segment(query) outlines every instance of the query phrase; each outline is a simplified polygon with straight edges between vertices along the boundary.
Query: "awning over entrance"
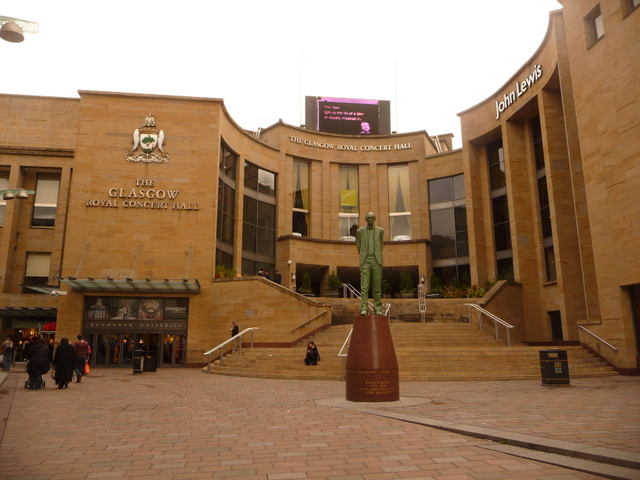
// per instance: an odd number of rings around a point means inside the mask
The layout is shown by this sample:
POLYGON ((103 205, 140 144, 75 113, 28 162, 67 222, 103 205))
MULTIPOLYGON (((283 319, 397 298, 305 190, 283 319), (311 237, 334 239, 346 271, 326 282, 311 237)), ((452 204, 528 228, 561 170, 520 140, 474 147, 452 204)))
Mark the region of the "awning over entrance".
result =
POLYGON ((31 307, 0 307, 0 317, 11 317, 15 318, 20 317, 27 317, 34 318, 32 317, 49 318, 56 318, 57 314, 57 308, 31 307))
POLYGON ((58 280, 70 286, 74 291, 85 292, 115 292, 138 293, 186 293, 195 294, 200 292, 200 286, 198 280, 180 279, 176 280, 164 279, 134 279, 130 278, 118 279, 108 277, 106 278, 92 278, 58 277, 58 280))

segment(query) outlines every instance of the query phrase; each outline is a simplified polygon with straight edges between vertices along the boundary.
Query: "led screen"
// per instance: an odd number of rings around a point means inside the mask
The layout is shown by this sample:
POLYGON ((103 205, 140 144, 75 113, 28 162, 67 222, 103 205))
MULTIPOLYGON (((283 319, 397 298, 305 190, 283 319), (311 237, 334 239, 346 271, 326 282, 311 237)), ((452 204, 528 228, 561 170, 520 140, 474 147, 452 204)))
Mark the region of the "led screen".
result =
POLYGON ((307 127, 320 132, 348 135, 366 135, 389 134, 389 101, 320 97, 306 97, 306 119, 307 127))

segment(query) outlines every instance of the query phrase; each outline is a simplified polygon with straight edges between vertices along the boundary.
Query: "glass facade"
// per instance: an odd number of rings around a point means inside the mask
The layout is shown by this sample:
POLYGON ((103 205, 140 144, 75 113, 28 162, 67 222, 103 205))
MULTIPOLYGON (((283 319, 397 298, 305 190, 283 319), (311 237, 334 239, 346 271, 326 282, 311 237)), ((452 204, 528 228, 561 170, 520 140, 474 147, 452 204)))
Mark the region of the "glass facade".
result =
POLYGON ((357 166, 339 166, 339 238, 346 240, 355 240, 356 232, 358 227, 359 207, 359 180, 358 176, 359 172, 357 166))
POLYGON ((391 241, 411 240, 411 234, 410 188, 409 183, 409 165, 389 165, 388 169, 390 232, 391 241))
POLYGON ((216 234, 217 240, 216 265, 223 265, 231 268, 233 264, 234 229, 236 217, 236 177, 238 158, 225 144, 221 145, 220 172, 218 184, 217 227, 216 234))
POLYGON ((310 221, 310 164, 307 162, 296 160, 293 163, 293 202, 292 225, 293 234, 305 237, 309 235, 310 221))
POLYGON ((461 275, 469 271, 469 253, 467 219, 464 179, 463 174, 455 176, 429 180, 428 184, 431 232, 431 248, 434 273, 445 283, 449 283, 454 277, 461 281, 461 275))
POLYGON ((274 263, 276 235, 276 177, 274 173, 265 170, 252 163, 245 161, 245 181, 244 186, 242 247, 243 251, 242 274, 253 275, 257 273, 256 268, 264 268, 268 270, 270 265, 274 263))
POLYGON ((506 185, 506 171, 503 144, 502 139, 486 144, 486 150, 488 163, 491 193, 494 245, 496 256, 497 277, 501 277, 513 269, 511 234, 509 212, 509 208, 506 185))
POLYGON ((540 225, 543 239, 543 256, 545 264, 545 274, 547 282, 555 281, 557 278, 552 227, 550 205, 546 173, 544 157, 544 148, 542 136, 540 120, 539 116, 535 116, 530 120, 531 133, 536 171, 538 195, 540 225))

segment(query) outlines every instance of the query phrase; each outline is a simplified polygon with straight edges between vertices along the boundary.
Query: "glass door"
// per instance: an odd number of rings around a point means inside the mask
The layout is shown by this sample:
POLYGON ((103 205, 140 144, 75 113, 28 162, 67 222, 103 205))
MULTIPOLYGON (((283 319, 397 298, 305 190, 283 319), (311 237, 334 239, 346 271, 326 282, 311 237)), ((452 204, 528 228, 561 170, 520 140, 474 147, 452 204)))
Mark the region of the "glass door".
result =
POLYGON ((163 338, 162 365, 172 366, 179 365, 184 365, 186 358, 186 335, 177 335, 165 334, 163 338))

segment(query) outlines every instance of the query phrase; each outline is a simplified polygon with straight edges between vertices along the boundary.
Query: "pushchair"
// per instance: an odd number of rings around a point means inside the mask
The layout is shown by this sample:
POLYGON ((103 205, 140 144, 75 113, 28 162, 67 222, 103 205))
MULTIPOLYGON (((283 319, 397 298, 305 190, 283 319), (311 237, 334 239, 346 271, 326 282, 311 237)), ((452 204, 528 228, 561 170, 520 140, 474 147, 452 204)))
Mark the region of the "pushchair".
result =
MULTIPOLYGON (((24 388, 27 389, 31 388, 35 388, 35 385, 32 385, 32 381, 30 376, 25 382, 24 384, 24 388)), ((45 389, 46 383, 43 374, 42 380, 40 386, 41 389, 45 389)), ((25 371, 29 372, 27 368, 29 360, 25 360, 25 371)))

